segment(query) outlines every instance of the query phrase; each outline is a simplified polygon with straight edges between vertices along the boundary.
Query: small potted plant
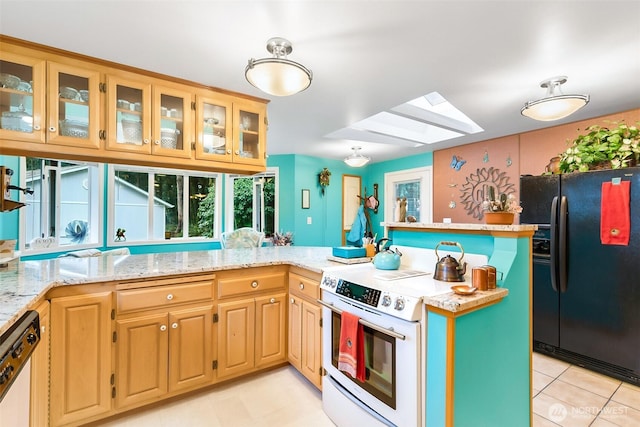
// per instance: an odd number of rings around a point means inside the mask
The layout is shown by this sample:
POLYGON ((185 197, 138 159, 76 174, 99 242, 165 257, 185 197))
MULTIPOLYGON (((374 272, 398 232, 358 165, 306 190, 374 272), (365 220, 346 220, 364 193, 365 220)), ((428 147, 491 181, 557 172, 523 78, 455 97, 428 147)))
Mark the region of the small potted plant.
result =
POLYGON ((274 246, 291 246, 293 243, 293 234, 292 232, 288 232, 282 233, 274 232, 272 237, 272 241, 274 246))
POLYGON ((482 208, 484 213, 485 223, 490 224, 497 224, 508 225, 513 223, 514 218, 514 214, 522 212, 522 208, 512 193, 510 194, 501 193, 496 195, 496 191, 493 186, 489 186, 487 193, 486 198, 482 203, 482 208))
POLYGON ((577 172, 600 169, 617 169, 635 166, 640 160, 640 131, 637 126, 629 126, 622 121, 618 122, 610 122, 612 126, 606 127, 595 124, 584 129, 587 133, 578 136, 564 152, 560 154, 560 173, 577 172))

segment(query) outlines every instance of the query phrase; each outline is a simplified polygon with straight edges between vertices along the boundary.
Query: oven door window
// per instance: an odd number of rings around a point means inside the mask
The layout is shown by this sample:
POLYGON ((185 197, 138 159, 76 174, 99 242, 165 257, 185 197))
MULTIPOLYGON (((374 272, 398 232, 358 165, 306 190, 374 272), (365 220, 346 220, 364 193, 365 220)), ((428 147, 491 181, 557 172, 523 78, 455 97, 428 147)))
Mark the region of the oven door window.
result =
MULTIPOLYGON (((372 395, 393 409, 396 409, 396 339, 383 333, 364 326, 364 336, 366 379, 364 383, 357 380, 346 374, 344 375, 372 395)), ((341 318, 339 314, 332 312, 332 364, 337 370, 340 341, 341 318)))

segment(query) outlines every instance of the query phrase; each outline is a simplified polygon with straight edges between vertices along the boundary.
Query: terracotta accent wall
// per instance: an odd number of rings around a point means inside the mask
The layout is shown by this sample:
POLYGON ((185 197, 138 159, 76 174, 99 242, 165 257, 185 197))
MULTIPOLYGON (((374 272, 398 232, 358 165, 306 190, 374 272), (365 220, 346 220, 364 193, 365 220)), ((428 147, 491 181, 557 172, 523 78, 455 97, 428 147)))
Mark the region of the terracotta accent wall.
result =
POLYGON ((488 140, 449 149, 433 152, 433 222, 443 222, 443 218, 450 218, 453 223, 481 223, 479 203, 484 199, 485 184, 493 185, 504 192, 512 193, 519 198, 519 176, 525 174, 538 175, 543 174, 551 158, 557 156, 567 148, 567 140, 572 141, 589 126, 594 124, 607 125, 607 121, 624 121, 631 125, 640 122, 640 108, 616 114, 590 119, 496 139, 488 140), (458 171, 455 167, 462 163, 458 171))
POLYGON ((433 183, 433 222, 443 222, 443 218, 450 218, 453 223, 482 223, 480 204, 484 199, 484 195, 487 185, 492 185, 503 192, 516 193, 519 186, 519 139, 517 135, 505 137, 434 152, 433 165, 434 174, 433 183), (464 162, 458 170, 458 162, 464 162))

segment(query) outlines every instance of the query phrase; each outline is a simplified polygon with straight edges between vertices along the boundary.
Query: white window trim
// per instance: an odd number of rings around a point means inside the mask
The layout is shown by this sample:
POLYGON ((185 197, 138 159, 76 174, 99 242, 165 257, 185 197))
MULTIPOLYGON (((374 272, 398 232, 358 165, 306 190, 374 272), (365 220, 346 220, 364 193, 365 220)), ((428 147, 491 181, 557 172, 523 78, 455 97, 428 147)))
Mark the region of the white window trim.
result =
POLYGON ((268 167, 265 172, 252 175, 228 174, 225 175, 225 200, 229 201, 225 205, 225 230, 234 230, 234 206, 233 202, 234 198, 233 189, 233 178, 252 178, 265 175, 274 176, 276 180, 276 184, 274 190, 274 231, 279 230, 279 167, 268 167))
POLYGON ((393 222, 395 202, 395 184, 410 181, 420 181, 421 223, 431 223, 433 215, 433 198, 432 180, 433 171, 431 165, 426 167, 416 168, 399 171, 384 173, 384 180, 385 196, 384 205, 384 222, 387 223, 393 222))
MULTIPOLYGON (((158 244, 179 244, 212 241, 219 238, 221 231, 221 221, 219 220, 222 210, 221 206, 222 200, 220 185, 222 174, 189 170, 183 170, 163 168, 158 168, 127 165, 109 164, 108 169, 108 188, 107 237, 110 237, 109 231, 115 229, 115 223, 113 206, 115 202, 115 169, 124 170, 149 174, 149 188, 153 188, 152 174, 160 174, 182 175, 186 177, 195 176, 208 177, 212 177, 216 179, 215 209, 214 217, 219 219, 215 221, 214 230, 214 235, 210 238, 201 236, 187 237, 173 237, 168 240, 157 239, 153 240, 117 241, 107 238, 106 247, 139 246, 158 244)), ((188 210, 188 197, 183 198, 183 208, 188 210)), ((151 197, 149 200, 151 213, 153 211, 153 201, 151 197)), ((148 225, 150 229, 153 225, 153 221, 151 220, 148 225)), ((152 235, 151 230, 147 230, 147 235, 152 235)))
MULTIPOLYGON (((28 256, 71 251, 93 248, 102 247, 104 243, 104 236, 102 231, 104 227, 104 165, 99 163, 76 161, 70 161, 50 158, 50 160, 72 163, 80 165, 88 165, 95 166, 99 169, 97 173, 98 179, 97 187, 98 191, 97 212, 98 223, 97 227, 98 231, 98 239, 96 243, 89 243, 70 246, 60 246, 57 242, 54 247, 26 250, 26 211, 22 210, 19 211, 19 248, 21 256, 28 256)), ((26 167, 26 157, 22 156, 19 158, 20 178, 20 187, 26 188, 26 167)), ((26 204, 28 201, 26 194, 20 193, 19 201, 26 204)), ((56 200, 59 200, 60 187, 56 185, 56 200)), ((35 157, 39 159, 45 157, 35 157)))

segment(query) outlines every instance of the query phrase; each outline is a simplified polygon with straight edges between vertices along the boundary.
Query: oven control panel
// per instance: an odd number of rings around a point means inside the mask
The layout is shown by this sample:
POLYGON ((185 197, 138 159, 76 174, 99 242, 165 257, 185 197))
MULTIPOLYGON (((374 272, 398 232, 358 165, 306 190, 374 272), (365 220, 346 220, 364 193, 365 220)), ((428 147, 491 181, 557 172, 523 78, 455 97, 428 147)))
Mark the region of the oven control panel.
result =
POLYGON ((39 316, 37 311, 29 311, 24 315, 0 337, 0 401, 2 399, 17 376, 40 340, 39 316))
POLYGON ((373 307, 377 307, 379 302, 381 293, 379 290, 373 289, 343 280, 339 280, 336 287, 335 293, 363 303, 373 307))

